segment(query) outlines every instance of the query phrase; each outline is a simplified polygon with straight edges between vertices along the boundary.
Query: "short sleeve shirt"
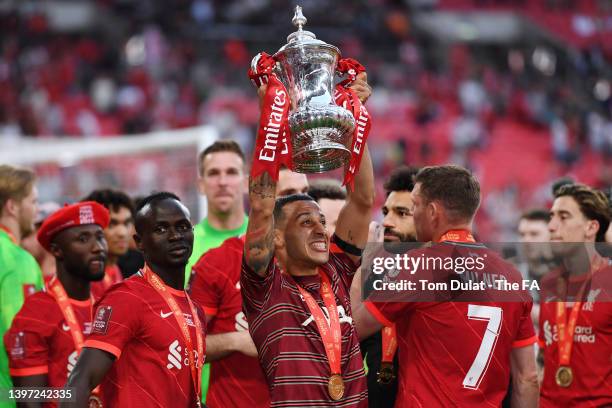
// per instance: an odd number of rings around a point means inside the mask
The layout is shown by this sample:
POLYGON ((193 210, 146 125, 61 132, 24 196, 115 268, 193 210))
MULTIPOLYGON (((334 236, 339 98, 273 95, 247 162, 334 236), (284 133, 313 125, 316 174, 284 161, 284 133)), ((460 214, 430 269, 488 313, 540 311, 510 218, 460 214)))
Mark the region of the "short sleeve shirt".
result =
MULTIPOLYGON (((577 294, 583 284, 588 285, 578 316, 574 330, 572 350, 569 365, 573 372, 573 380, 569 387, 563 388, 556 385, 555 374, 559 365, 558 328, 556 318, 556 309, 559 299, 549 296, 556 292, 559 275, 558 270, 544 277, 541 284, 543 297, 540 310, 539 333, 539 343, 544 352, 544 377, 541 389, 540 407, 576 406, 612 406, 612 267, 606 258, 608 265, 592 275, 592 279, 586 276, 569 277, 568 293, 577 294)), ((566 316, 570 315, 574 297, 566 297, 566 316)))
MULTIPOLYGON (((0 229, 0 338, 4 335, 11 325, 13 319, 24 303, 26 297, 42 289, 43 285, 42 273, 35 259, 26 251, 14 242, 6 232, 0 229)), ((9 374, 8 359, 2 342, 0 346, 0 388, 8 388, 13 385, 9 374)), ((0 407, 15 406, 11 404, 0 402, 0 407)))
MULTIPOLYGON (((399 384, 396 406, 406 407, 421 406, 499 406, 507 391, 510 369, 510 355, 513 348, 533 345, 536 341, 530 314, 532 303, 530 299, 522 302, 365 302, 366 308, 386 327, 396 322, 398 340, 399 384)), ((443 243, 442 245, 451 246, 455 256, 463 254, 471 256, 488 254, 486 272, 497 276, 502 275, 510 281, 520 280, 520 274, 491 251, 478 244, 443 243)), ((446 246, 441 253, 448 254, 450 249, 446 246)), ((436 248, 427 250, 429 254, 435 253, 436 248)))
MULTIPOLYGON (((112 354, 116 360, 100 385, 102 395, 108 406, 132 408, 141 407, 194 407, 197 397, 193 385, 187 350, 181 330, 172 312, 163 298, 139 273, 111 288, 97 304, 91 336, 85 341, 85 347, 100 349, 112 354)), ((194 350, 197 346, 194 320, 184 291, 168 288, 181 309, 189 328, 194 350)), ((203 312, 196 306, 201 321, 204 326, 205 318, 203 312)))
POLYGON ((289 277, 282 272, 274 260, 270 262, 265 279, 254 273, 243 260, 241 287, 244 307, 251 335, 258 349, 260 362, 264 370, 270 389, 272 407, 319 406, 367 407, 367 387, 358 338, 352 321, 349 294, 352 277, 357 267, 348 256, 332 244, 329 261, 319 269, 330 278, 338 310, 342 336, 341 355, 341 373, 345 386, 344 398, 335 402, 329 396, 327 386, 331 373, 324 345, 315 322, 296 285, 300 285, 312 295, 327 316, 329 316, 319 293, 320 276, 289 277))
MULTIPOLYGON (((68 325, 59 306, 54 298, 46 292, 39 292, 27 298, 22 309, 16 316, 11 327, 4 337, 4 342, 9 360, 10 375, 14 377, 41 375, 47 374, 47 387, 63 387, 76 363, 78 356, 74 342, 68 325)), ((91 301, 79 301, 71 299, 70 302, 85 337, 91 332, 91 319, 93 306, 91 301)), ((47 403, 45 407, 55 407, 56 403, 47 403)))

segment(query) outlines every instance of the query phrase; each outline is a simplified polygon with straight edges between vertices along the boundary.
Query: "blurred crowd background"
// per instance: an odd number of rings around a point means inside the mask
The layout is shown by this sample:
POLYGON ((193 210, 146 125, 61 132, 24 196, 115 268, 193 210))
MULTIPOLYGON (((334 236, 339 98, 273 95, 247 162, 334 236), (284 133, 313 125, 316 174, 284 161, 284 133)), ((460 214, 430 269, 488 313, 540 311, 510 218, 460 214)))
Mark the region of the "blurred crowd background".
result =
MULTIPOLYGON (((564 175, 602 189, 612 185, 612 0, 396 0, 343 1, 301 0, 308 27, 318 38, 339 47, 345 57, 356 58, 366 66, 374 92, 367 105, 374 119, 370 142, 381 203, 384 197, 382 184, 390 171, 402 163, 418 166, 451 162, 473 169, 483 187, 483 200, 476 226, 482 240, 514 240, 518 218, 525 209, 550 204, 552 183, 564 175)), ((56 137, 78 139, 126 138, 150 132, 207 125, 214 127, 221 138, 235 138, 248 153, 252 147, 258 115, 257 96, 246 74, 251 59, 259 50, 274 54, 292 31, 293 0, 120 0, 56 1, 0 0, 0 149, 30 139, 52 144, 56 137)), ((193 205, 196 195, 196 152, 185 149, 136 157, 111 157, 80 163, 38 163, 35 167, 40 176, 41 201, 72 201, 99 187, 114 186, 133 194, 147 194, 152 187, 175 190, 193 205)))

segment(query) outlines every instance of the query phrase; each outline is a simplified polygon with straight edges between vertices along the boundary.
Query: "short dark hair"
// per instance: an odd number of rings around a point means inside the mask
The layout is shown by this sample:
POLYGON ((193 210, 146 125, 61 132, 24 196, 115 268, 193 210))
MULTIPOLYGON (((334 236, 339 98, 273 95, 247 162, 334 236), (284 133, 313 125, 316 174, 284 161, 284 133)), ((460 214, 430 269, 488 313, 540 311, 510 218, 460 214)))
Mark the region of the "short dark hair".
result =
POLYGON ((314 198, 307 194, 303 194, 293 194, 285 196, 282 196, 276 199, 274 208, 273 213, 274 222, 278 225, 283 218, 283 208, 287 205, 294 202, 301 201, 311 201, 316 202, 314 198))
POLYGON ((388 179, 384 184, 384 188, 388 196, 391 192, 398 191, 405 191, 410 192, 413 190, 415 182, 414 179, 418 173, 419 169, 415 167, 401 166, 392 172, 388 179))
POLYGON ((556 191, 555 198, 566 196, 572 197, 577 203, 582 213, 587 219, 599 221, 599 228, 596 237, 596 242, 604 242, 606 233, 610 224, 611 216, 610 205, 608 199, 604 193, 600 191, 583 184, 569 184, 563 186, 556 191))
POLYGON ((160 201, 168 199, 172 199, 176 200, 180 202, 180 198, 175 194, 170 192, 164 191, 159 192, 154 192, 149 195, 142 198, 139 203, 137 209, 136 207, 136 212, 138 212, 148 204, 153 205, 160 201))
POLYGON ((533 209, 526 211, 521 215, 520 220, 538 221, 542 221, 548 223, 550 220, 550 212, 544 209, 538 209, 533 209))
POLYGON ((80 201, 94 201, 102 205, 110 211, 119 211, 121 207, 125 207, 132 213, 134 213, 134 205, 130 197, 125 193, 121 191, 112 189, 99 189, 93 191, 80 201))
POLYGON ((469 170, 459 166, 451 165, 443 166, 431 166, 425 167, 419 171, 415 177, 415 183, 421 183, 421 187, 420 191, 424 198, 428 202, 439 201, 447 211, 449 216, 453 220, 471 220, 474 216, 480 204, 480 185, 469 170))
POLYGON ((310 184, 307 194, 313 198, 318 203, 321 199, 338 200, 345 200, 347 196, 346 190, 340 184, 334 180, 316 180, 310 184))
POLYGON ((172 199, 180 202, 180 198, 176 195, 174 193, 162 191, 163 192, 155 192, 143 198, 139 203, 135 210, 135 220, 134 224, 136 232, 140 233, 142 221, 144 214, 141 213, 143 208, 148 205, 154 206, 158 203, 167 199, 172 199))
POLYGON ((240 146, 236 141, 232 140, 217 140, 201 152, 198 157, 198 172, 201 178, 203 175, 203 164, 205 159, 207 155, 214 153, 221 152, 232 152, 236 154, 241 158, 243 162, 246 162, 245 156, 240 146))

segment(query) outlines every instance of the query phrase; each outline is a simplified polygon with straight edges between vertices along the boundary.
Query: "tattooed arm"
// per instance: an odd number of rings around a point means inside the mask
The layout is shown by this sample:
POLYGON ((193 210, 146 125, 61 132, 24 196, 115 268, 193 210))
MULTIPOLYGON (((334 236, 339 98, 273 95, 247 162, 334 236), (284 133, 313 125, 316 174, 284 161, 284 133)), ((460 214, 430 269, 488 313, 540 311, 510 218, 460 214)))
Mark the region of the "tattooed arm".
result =
POLYGON ((275 193, 276 183, 266 171, 254 178, 251 176, 249 180, 249 192, 250 206, 249 221, 246 234, 244 255, 247 265, 257 274, 262 277, 265 276, 269 263, 274 255, 273 236, 274 221, 273 220, 273 213, 276 197, 275 193))

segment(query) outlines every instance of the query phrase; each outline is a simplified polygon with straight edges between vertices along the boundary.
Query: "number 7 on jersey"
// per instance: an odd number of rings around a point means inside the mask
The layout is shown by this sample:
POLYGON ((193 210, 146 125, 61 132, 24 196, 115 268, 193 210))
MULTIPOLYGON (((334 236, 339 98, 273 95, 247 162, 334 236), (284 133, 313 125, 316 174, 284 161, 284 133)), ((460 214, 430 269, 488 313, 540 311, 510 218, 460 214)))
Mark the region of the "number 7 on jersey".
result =
POLYGON ((502 320, 503 311, 500 307, 496 307, 480 305, 474 305, 470 304, 468 307, 468 318, 474 320, 486 320, 488 323, 478 352, 472 364, 463 381, 463 387, 470 389, 478 389, 479 385, 483 378, 489 365, 500 331, 502 320))

